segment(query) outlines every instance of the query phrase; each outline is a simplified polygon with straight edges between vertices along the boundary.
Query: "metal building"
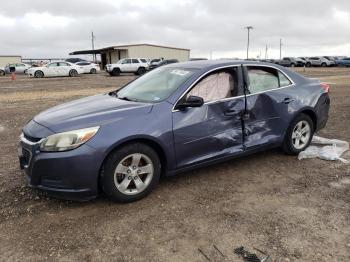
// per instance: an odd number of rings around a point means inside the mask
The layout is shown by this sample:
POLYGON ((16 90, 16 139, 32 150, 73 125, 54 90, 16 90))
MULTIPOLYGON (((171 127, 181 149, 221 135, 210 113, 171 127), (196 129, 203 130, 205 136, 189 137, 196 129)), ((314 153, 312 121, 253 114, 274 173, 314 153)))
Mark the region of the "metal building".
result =
POLYGON ((71 52, 70 55, 84 55, 88 54, 97 55, 101 55, 101 62, 103 67, 107 64, 111 63, 115 63, 123 58, 144 58, 153 59, 157 58, 172 59, 177 59, 181 62, 182 61, 188 61, 190 54, 190 49, 172 47, 164 46, 149 44, 135 44, 133 45, 125 45, 113 46, 99 49, 91 50, 84 50, 71 52))
POLYGON ((21 56, 13 55, 0 55, 0 67, 5 67, 7 64, 20 63, 22 62, 22 58, 21 56))

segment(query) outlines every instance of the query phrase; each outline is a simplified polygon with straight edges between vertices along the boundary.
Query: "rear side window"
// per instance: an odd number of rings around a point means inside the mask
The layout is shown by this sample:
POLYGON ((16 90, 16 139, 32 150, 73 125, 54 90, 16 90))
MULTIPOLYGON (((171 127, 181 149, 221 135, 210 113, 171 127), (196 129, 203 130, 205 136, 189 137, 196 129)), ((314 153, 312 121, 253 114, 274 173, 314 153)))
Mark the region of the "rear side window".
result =
POLYGON ((147 60, 145 59, 140 59, 142 63, 147 63, 147 60))
POLYGON ((292 84, 290 80, 282 73, 279 71, 278 70, 279 82, 279 87, 283 87, 288 86, 292 84))
POLYGON ((132 63, 137 64, 135 63, 139 63, 138 59, 132 59, 132 63))
POLYGON ((248 67, 249 88, 248 86, 248 88, 251 94, 254 94, 287 86, 292 84, 290 80, 281 72, 278 70, 273 68, 263 67, 248 67))

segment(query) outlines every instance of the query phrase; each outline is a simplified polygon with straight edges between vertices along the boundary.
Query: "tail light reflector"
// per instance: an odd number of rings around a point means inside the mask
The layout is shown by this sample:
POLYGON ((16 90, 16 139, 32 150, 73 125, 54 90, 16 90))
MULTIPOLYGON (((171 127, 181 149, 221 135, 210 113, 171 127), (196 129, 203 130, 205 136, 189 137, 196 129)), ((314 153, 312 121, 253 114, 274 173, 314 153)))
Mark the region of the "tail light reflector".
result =
POLYGON ((330 85, 326 83, 322 83, 320 84, 323 89, 324 89, 326 93, 329 93, 330 85))

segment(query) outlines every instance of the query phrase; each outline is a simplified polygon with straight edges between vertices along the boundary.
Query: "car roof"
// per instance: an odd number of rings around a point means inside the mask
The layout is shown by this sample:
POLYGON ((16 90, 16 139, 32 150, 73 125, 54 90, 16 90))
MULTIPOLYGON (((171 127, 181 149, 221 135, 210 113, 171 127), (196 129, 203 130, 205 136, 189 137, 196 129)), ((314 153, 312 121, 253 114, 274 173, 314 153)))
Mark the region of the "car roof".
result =
POLYGON ((189 61, 178 63, 175 64, 177 65, 169 65, 175 67, 189 68, 193 68, 203 70, 209 70, 217 67, 221 67, 233 65, 261 65, 277 67, 281 70, 281 67, 277 65, 272 63, 256 61, 238 60, 200 60, 196 61, 189 61))
POLYGON ((305 77, 285 67, 272 63, 256 61, 238 60, 202 60, 198 61, 190 61, 172 64, 165 65, 165 67, 179 68, 186 69, 196 69, 203 73, 207 71, 218 69, 224 67, 244 65, 259 66, 264 66, 278 69, 289 76, 294 82, 305 81, 305 77))

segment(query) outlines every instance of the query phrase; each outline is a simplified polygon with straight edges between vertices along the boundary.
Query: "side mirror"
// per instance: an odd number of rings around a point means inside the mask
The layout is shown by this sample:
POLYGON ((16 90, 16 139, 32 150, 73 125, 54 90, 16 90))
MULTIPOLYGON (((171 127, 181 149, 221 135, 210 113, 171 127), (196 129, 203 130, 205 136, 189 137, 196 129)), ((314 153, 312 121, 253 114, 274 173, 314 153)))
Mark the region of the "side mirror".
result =
POLYGON ((177 109, 181 109, 179 110, 189 107, 201 107, 204 103, 204 101, 202 97, 194 96, 189 96, 185 101, 181 102, 177 105, 177 109))

